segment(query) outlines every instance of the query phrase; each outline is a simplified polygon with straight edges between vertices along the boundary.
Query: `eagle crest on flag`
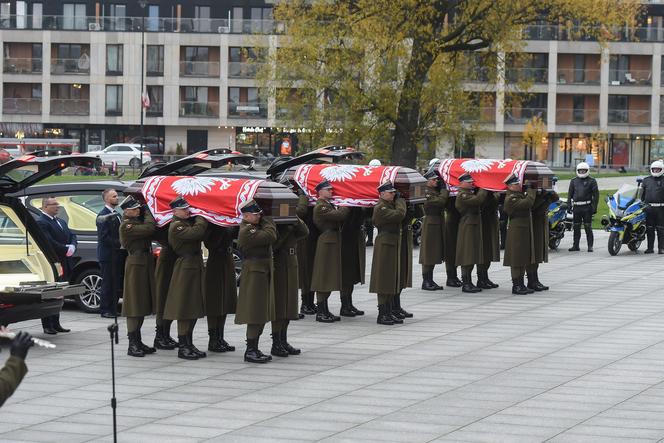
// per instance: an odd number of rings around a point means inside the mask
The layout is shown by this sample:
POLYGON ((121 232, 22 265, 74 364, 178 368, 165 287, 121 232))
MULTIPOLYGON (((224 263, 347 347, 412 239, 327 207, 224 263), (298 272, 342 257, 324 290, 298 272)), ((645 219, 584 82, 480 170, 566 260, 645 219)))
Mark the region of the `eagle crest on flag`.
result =
POLYGON ((178 194, 184 196, 193 195, 197 195, 200 193, 208 193, 216 183, 218 179, 206 177, 186 177, 177 180, 171 184, 171 188, 178 194))
POLYGON ((461 163, 461 168, 465 171, 470 173, 488 171, 492 166, 495 162, 494 160, 482 159, 472 159, 470 160, 466 160, 461 163))
POLYGON ((338 181, 344 181, 355 178, 355 176, 359 170, 359 166, 349 165, 334 165, 321 170, 320 173, 321 177, 331 182, 338 181))

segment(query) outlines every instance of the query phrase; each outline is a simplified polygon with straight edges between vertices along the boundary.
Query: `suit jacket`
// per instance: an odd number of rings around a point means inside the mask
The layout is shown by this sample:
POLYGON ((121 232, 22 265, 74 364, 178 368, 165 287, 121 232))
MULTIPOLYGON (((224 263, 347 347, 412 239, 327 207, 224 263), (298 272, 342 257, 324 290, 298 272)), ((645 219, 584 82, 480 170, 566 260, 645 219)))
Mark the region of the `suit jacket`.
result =
POLYGON ((119 230, 121 222, 120 217, 115 211, 111 211, 108 207, 104 207, 99 213, 96 220, 98 242, 97 243, 97 256, 99 262, 111 262, 115 250, 116 254, 121 247, 119 236, 119 230))
POLYGON ((37 222, 43 232, 54 250, 63 269, 65 280, 68 280, 74 263, 72 258, 66 256, 67 252, 67 245, 71 244, 77 247, 77 240, 76 235, 71 232, 67 224, 64 220, 58 218, 52 219, 47 215, 42 213, 37 222))

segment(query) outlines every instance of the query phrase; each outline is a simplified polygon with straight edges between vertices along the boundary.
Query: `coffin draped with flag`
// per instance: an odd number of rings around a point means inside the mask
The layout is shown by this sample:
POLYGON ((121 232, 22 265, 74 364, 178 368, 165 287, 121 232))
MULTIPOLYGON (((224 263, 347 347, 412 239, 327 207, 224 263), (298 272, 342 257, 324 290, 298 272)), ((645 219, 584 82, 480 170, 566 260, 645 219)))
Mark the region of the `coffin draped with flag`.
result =
POLYGON ((553 190, 553 172, 545 165, 538 162, 522 160, 465 159, 445 159, 438 162, 437 169, 440 175, 448 186, 452 194, 456 194, 456 188, 459 183, 458 179, 463 173, 468 173, 473 177, 476 187, 495 192, 505 191, 508 187, 502 182, 511 174, 517 175, 522 183, 529 182, 531 187, 553 190))

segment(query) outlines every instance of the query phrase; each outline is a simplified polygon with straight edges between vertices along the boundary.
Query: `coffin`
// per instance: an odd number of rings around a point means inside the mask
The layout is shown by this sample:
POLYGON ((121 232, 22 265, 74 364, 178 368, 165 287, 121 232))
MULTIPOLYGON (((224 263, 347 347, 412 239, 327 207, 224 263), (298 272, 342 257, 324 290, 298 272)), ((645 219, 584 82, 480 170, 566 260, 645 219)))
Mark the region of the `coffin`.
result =
POLYGON ((443 159, 434 166, 451 191, 455 191, 459 183, 458 177, 467 172, 474 178, 477 187, 496 192, 505 191, 508 187, 502 182, 511 174, 515 174, 520 178, 522 183, 528 183, 530 187, 541 188, 548 190, 553 190, 553 172, 545 165, 539 162, 520 160, 467 159, 443 159))

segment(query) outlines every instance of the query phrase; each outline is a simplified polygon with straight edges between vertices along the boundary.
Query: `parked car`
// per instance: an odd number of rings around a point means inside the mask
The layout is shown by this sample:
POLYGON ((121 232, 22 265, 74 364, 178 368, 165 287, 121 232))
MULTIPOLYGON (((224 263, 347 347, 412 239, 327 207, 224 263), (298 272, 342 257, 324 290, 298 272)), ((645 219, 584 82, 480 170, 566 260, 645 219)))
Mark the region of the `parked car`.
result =
POLYGON ((113 144, 100 151, 96 151, 90 154, 99 157, 104 164, 110 164, 114 162, 119 166, 128 166, 137 169, 151 162, 152 160, 150 152, 144 147, 144 149, 141 153, 140 144, 122 143, 113 144))
MULTIPOLYGON (((144 149, 149 151, 152 155, 164 155, 164 145, 162 141, 158 137, 148 136, 144 136, 142 140, 144 149)), ((129 143, 139 145, 140 147, 142 137, 138 136, 130 139, 129 143)))

